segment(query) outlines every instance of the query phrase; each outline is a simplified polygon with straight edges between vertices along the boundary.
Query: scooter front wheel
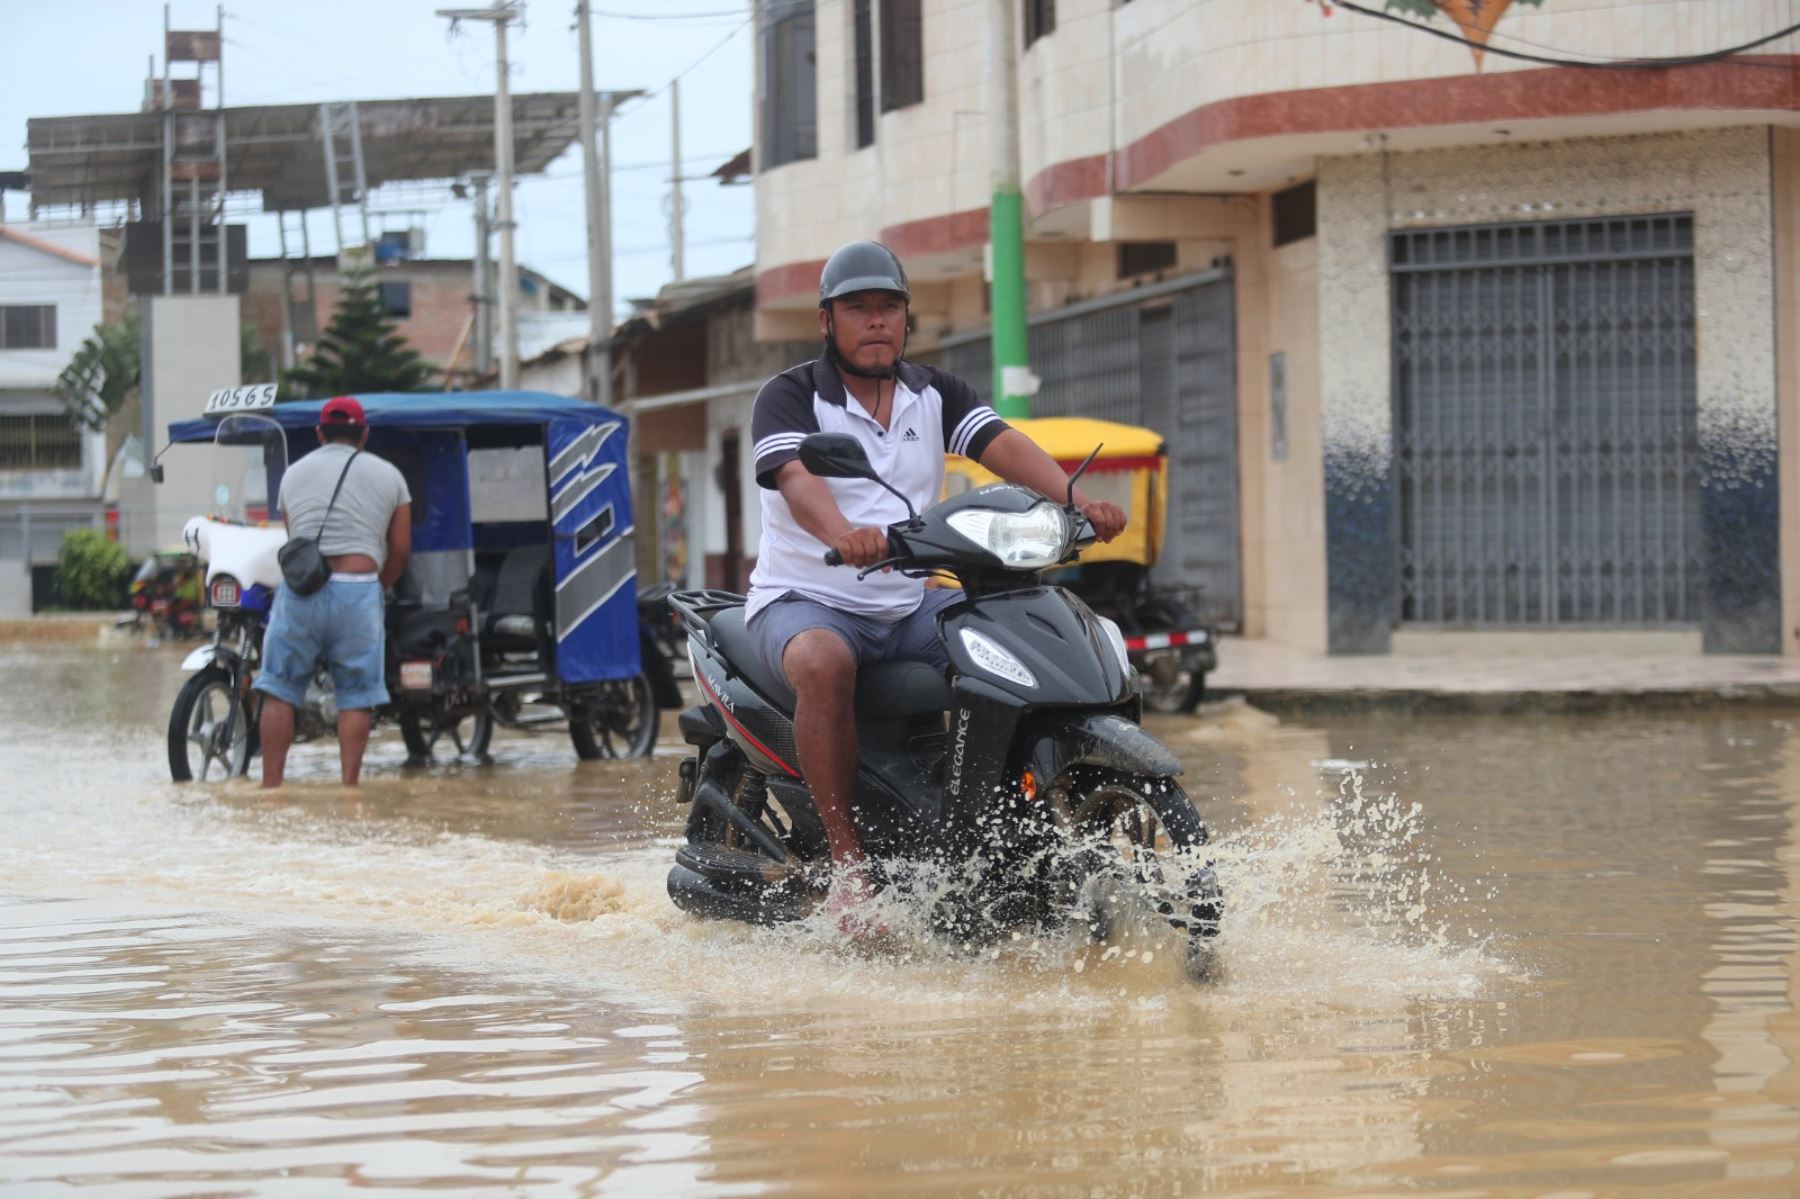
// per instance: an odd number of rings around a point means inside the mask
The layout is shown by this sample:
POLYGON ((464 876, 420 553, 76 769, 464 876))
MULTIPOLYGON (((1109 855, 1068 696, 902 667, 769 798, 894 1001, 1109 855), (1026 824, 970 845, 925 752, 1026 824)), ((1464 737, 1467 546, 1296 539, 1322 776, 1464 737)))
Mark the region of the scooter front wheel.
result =
POLYGON ((167 735, 168 762, 173 781, 215 781, 246 774, 257 738, 253 713, 236 690, 231 672, 214 663, 198 671, 180 689, 171 712, 167 735))
POLYGON ((1094 768, 1077 768, 1057 787, 1052 809, 1081 848, 1078 859, 1084 865, 1083 902, 1093 909, 1085 914, 1095 935, 1103 939, 1112 928, 1111 910, 1127 905, 1152 913, 1183 937, 1188 974, 1202 980, 1212 977, 1216 964, 1216 942, 1225 903, 1222 890, 1204 848, 1208 839, 1206 827, 1187 794, 1174 781, 1094 768))

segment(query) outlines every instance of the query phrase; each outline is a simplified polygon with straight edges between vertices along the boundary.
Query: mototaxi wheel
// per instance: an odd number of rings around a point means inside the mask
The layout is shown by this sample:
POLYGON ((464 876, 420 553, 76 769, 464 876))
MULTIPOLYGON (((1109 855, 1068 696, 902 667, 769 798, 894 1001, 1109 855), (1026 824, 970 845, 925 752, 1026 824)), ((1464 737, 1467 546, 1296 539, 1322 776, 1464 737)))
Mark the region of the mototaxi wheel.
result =
POLYGON ((167 752, 172 779, 177 782, 222 780, 246 774, 258 742, 257 713, 236 691, 230 671, 214 662, 201 669, 185 682, 173 703, 167 733, 167 752))
MULTIPOLYGON (((1139 776, 1092 767, 1078 767, 1053 790, 1051 805, 1058 822, 1076 841, 1087 881, 1146 907, 1184 938, 1186 972, 1199 981, 1212 977, 1216 966, 1216 941, 1225 903, 1222 890, 1204 848, 1208 839, 1206 826, 1188 796, 1173 780, 1139 776)), ((1112 923, 1101 909, 1087 915, 1095 939, 1105 939, 1112 923)))
POLYGON ((600 683, 593 693, 569 709, 569 730, 578 758, 585 761, 606 758, 644 758, 652 755, 659 729, 659 711, 652 686, 646 674, 641 672, 631 678, 600 683))
POLYGON ((480 712, 445 720, 439 712, 414 708, 402 712, 397 719, 410 762, 428 762, 447 737, 455 752, 453 756, 484 760, 488 757, 494 724, 491 712, 485 706, 480 712))
POLYGON ((1154 671, 1145 673, 1140 688, 1146 709, 1162 714, 1179 715, 1193 712, 1203 700, 1206 693, 1205 672, 1193 669, 1192 659, 1183 661, 1180 667, 1171 672, 1171 676, 1166 682, 1159 679, 1154 671))

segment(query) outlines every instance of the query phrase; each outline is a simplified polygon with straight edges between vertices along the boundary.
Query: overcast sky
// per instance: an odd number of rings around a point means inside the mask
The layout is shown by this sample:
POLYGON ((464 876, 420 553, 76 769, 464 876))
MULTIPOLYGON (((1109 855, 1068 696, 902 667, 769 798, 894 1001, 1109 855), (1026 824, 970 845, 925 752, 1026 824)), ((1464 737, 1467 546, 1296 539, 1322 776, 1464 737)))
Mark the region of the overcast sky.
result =
MULTIPOLYGON (((703 176, 749 144, 751 136, 751 35, 748 0, 593 0, 596 87, 661 93, 623 108, 613 124, 615 296, 649 296, 671 279, 668 221, 671 109, 667 83, 681 71, 683 174, 703 176)), ((454 38, 437 8, 481 6, 470 0, 230 0, 225 5, 225 98, 228 105, 491 94, 496 76, 491 26, 465 21, 454 38)), ((24 169, 27 118, 138 111, 151 55, 161 53, 162 0, 0 0, 0 170, 24 169)), ((581 151, 575 144, 540 177, 522 177, 517 192, 517 259, 585 297, 587 290, 581 151)), ((703 181, 685 183, 688 276, 729 272, 753 260, 753 188, 703 181)), ((527 0, 524 25, 510 36, 514 92, 575 90, 580 79, 572 0, 527 0)), ((426 208, 422 218, 389 215, 393 227, 422 222, 429 256, 466 258, 474 249, 472 207, 445 192, 422 205, 411 195, 396 204, 373 192, 372 207, 426 208)), ((198 0, 173 0, 174 28, 214 28, 218 6, 198 0)), ((252 256, 278 253, 273 217, 248 220, 252 256)), ((332 246, 329 214, 320 211, 310 225, 315 248, 332 246)), ((23 217, 24 197, 9 196, 8 219, 23 217)))

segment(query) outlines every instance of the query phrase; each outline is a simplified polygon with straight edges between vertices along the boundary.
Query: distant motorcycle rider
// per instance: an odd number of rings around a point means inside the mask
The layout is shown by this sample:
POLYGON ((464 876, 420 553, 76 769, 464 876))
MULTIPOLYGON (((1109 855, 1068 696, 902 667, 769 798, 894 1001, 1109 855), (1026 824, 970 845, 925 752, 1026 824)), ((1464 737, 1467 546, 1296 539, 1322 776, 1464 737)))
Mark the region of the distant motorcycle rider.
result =
MULTIPOLYGON (((849 568, 869 567, 888 556, 887 525, 906 519, 905 505, 874 481, 814 477, 798 460, 799 444, 810 432, 848 433, 861 443, 877 472, 922 511, 938 500, 943 488, 946 451, 967 456, 1002 478, 1060 499, 1070 486, 1067 473, 1031 440, 1009 426, 956 374, 903 360, 911 295, 900 259, 879 242, 854 241, 836 250, 822 269, 818 311, 825 352, 770 379, 756 397, 752 418, 756 479, 764 489, 760 548, 746 607, 749 631, 765 664, 794 687, 795 730, 801 770, 818 806, 836 868, 827 907, 844 933, 854 937, 877 931, 864 906, 873 894, 852 816, 858 748, 853 728, 856 669, 883 661, 920 660, 947 672, 950 662, 938 636, 935 617, 961 593, 925 588, 921 580, 884 572, 858 582, 853 570, 825 566, 824 550, 835 548, 849 568)), ((1090 499, 1077 485, 1073 499, 1104 542, 1123 530, 1126 516, 1116 504, 1090 499)))
POLYGON ((411 551, 411 496, 401 471, 383 459, 363 452, 369 432, 365 410, 355 398, 341 395, 324 403, 316 432, 322 448, 300 459, 284 474, 278 502, 290 531, 315 536, 333 574, 323 588, 307 596, 297 595, 285 586, 277 590, 263 646, 262 667, 254 686, 264 694, 260 722, 264 789, 280 787, 294 736, 295 715, 321 662, 330 672, 339 713, 337 727, 342 783, 357 786, 375 708, 387 703, 383 590, 399 580, 411 551))

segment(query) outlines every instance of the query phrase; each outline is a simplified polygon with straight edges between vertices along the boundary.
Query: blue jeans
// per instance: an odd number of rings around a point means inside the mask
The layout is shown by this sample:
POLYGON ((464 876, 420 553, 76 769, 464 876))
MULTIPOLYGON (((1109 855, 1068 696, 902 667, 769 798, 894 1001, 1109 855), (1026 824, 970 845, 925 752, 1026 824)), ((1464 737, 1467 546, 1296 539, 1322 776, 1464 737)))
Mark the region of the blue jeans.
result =
POLYGON ((383 592, 378 580, 332 578, 316 593, 300 597, 284 586, 277 590, 270 622, 264 637, 261 671, 253 688, 299 707, 318 667, 323 663, 332 678, 338 710, 370 709, 387 703, 390 697, 385 685, 385 637, 383 592))

